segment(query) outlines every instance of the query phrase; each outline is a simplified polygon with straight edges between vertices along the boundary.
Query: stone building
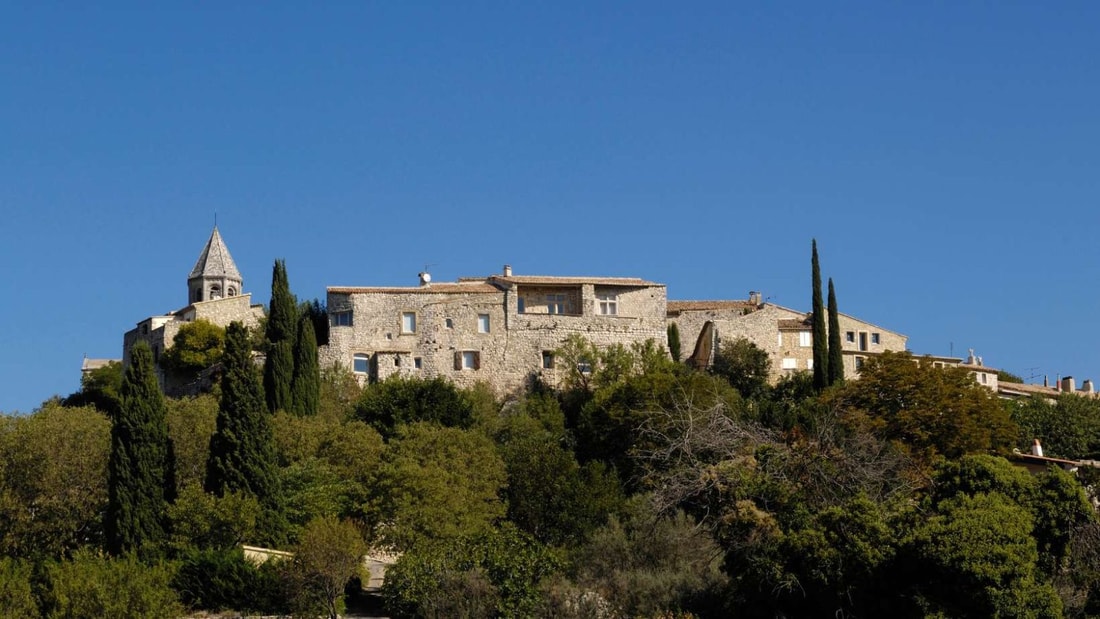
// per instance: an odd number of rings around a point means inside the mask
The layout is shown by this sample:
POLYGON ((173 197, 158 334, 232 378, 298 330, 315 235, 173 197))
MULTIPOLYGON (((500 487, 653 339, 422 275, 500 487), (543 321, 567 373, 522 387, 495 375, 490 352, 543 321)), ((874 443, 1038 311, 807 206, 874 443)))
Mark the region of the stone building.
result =
MULTIPOLYGON (((811 315, 762 301, 758 292, 751 292, 748 300, 686 301, 669 301, 667 305, 667 322, 677 324, 685 350, 696 343, 709 322, 712 326, 708 335, 714 339, 709 348, 716 352, 723 342, 746 338, 768 353, 771 364, 770 379, 773 383, 785 375, 798 371, 812 370, 813 357, 811 315)), ((846 376, 855 377, 867 357, 887 351, 906 351, 906 336, 841 313, 839 319, 846 376)))
POLYGON ((651 339, 663 345, 666 337, 666 286, 636 278, 517 276, 506 265, 502 274, 481 278, 460 278, 458 282, 434 283, 422 272, 418 287, 328 287, 327 296, 330 326, 329 345, 321 347, 319 355, 322 367, 340 364, 351 369, 362 381, 383 379, 395 374, 427 377, 446 377, 462 387, 485 381, 501 393, 524 387, 534 375, 553 385, 559 380, 554 352, 570 334, 578 334, 600 347, 618 343, 626 346, 651 339))
POLYGON ((123 368, 128 365, 132 346, 142 339, 150 345, 163 387, 170 393, 175 391, 175 385, 166 385, 164 373, 160 371, 159 360, 164 351, 171 347, 175 336, 183 324, 201 319, 223 327, 234 321, 239 321, 250 327, 256 326, 264 315, 263 305, 252 305, 250 293, 243 293, 243 280, 216 225, 187 279, 188 298, 189 304, 182 308, 163 315, 149 317, 137 323, 136 327, 124 334, 123 351, 123 368))

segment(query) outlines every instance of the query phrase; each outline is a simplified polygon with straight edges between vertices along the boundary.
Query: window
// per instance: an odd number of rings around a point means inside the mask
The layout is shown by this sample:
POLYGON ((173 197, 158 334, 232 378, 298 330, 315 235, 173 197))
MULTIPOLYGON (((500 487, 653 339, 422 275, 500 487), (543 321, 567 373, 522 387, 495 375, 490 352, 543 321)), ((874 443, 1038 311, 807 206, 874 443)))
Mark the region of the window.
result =
POLYGON ((868 334, 865 332, 859 332, 859 350, 864 351, 868 351, 868 334))
POLYGON ((547 300, 547 310, 549 314, 564 314, 566 294, 549 294, 546 296, 547 300))
POLYGON ((552 351, 542 351, 542 367, 545 369, 554 369, 554 355, 552 351))
POLYGON ((781 365, 782 369, 789 370, 797 369, 797 360, 794 358, 783 358, 781 365))
POLYGON ((599 303, 599 313, 602 315, 617 315, 617 294, 613 293, 602 293, 596 295, 599 303))
POLYGON ((477 321, 478 333, 490 333, 490 314, 479 314, 477 321))
POLYGON ((813 359, 807 359, 806 363, 807 367, 807 370, 812 370, 813 368, 813 359))
POLYGON ((397 367, 401 367, 401 360, 399 356, 395 356, 394 359, 394 366, 397 367))
POLYGON ((365 354, 358 353, 353 356, 353 372, 361 374, 365 374, 369 372, 369 367, 370 363, 369 356, 365 354))
POLYGON ((332 313, 332 325, 338 327, 348 327, 352 326, 352 311, 340 311, 332 313))
POLYGON ((880 344, 880 334, 878 333, 872 333, 871 336, 871 343, 876 345, 880 344))
POLYGON ((847 331, 846 334, 846 341, 850 343, 854 343, 855 341, 855 332, 851 331, 847 331))
POLYGON ((448 329, 453 329, 453 319, 449 318, 445 318, 445 327, 448 329))
POLYGON ((480 355, 478 351, 455 351, 454 370, 476 370, 480 369, 480 355))
POLYGON ((403 312, 401 316, 401 333, 416 333, 416 316, 415 312, 403 312))
POLYGON ((525 307, 526 303, 524 297, 518 297, 517 302, 517 310, 519 314, 525 313, 525 307))
POLYGON ((782 340, 783 340, 782 336, 782 332, 781 332, 776 335, 778 335, 777 340, 777 345, 778 347, 782 347, 782 340))
POLYGON ((237 295, 237 290, 233 287, 228 287, 227 290, 227 296, 232 297, 237 295))
POLYGON ((858 371, 862 368, 864 363, 864 358, 862 357, 857 357, 859 356, 855 357, 855 369, 858 371))
POLYGON ((581 374, 586 375, 590 375, 592 372, 592 364, 587 361, 582 361, 577 363, 577 369, 581 374))
POLYGON ((987 376, 984 372, 979 374, 981 384, 987 384, 987 376))
POLYGON ((810 331, 799 331, 799 347, 808 347, 812 346, 812 335, 810 331))
POLYGON ((221 289, 219 285, 215 284, 210 287, 210 299, 212 300, 221 298, 221 289))
POLYGON ((414 360, 414 368, 418 370, 423 368, 422 367, 422 358, 420 357, 415 357, 414 360))

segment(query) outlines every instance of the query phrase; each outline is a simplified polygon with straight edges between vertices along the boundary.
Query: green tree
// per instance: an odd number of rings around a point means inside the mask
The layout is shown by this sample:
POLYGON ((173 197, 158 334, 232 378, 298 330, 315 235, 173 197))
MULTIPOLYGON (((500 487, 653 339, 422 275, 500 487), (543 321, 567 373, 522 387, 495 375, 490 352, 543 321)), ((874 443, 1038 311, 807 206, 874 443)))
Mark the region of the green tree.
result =
POLYGON ((667 339, 669 351, 674 362, 680 362, 682 353, 681 348, 681 341, 679 329, 677 323, 670 323, 667 328, 667 339))
POLYGON ((904 448, 925 462, 930 462, 936 453, 954 459, 970 453, 994 453, 1009 450, 1019 432, 1001 402, 991 391, 977 384, 964 368, 936 368, 929 358, 914 358, 910 353, 887 352, 867 360, 862 367, 860 380, 847 383, 839 390, 826 396, 826 404, 844 411, 846 422, 852 424, 866 423, 873 431, 904 448))
POLYGON ((169 585, 174 573, 173 568, 167 563, 142 563, 132 554, 114 558, 105 557, 86 549, 77 552, 70 560, 49 564, 48 569, 49 588, 47 598, 48 616, 76 619, 156 619, 181 616, 185 613, 176 594, 169 585))
POLYGON ((508 478, 505 467, 491 441, 479 433, 425 423, 414 423, 401 428, 384 456, 378 489, 380 495, 381 521, 389 524, 382 533, 400 548, 406 548, 419 540, 459 536, 485 530, 505 514, 505 505, 499 496, 508 478))
POLYGON ((829 369, 828 344, 826 330, 826 318, 823 300, 820 269, 816 242, 815 238, 812 242, 812 334, 814 387, 819 391, 824 389, 828 385, 829 369))
POLYGON ((290 289, 284 260, 276 260, 273 269, 270 306, 266 326, 266 336, 268 347, 264 368, 263 384, 268 410, 273 413, 279 410, 290 410, 292 405, 291 387, 293 379, 294 367, 293 347, 296 335, 298 312, 295 300, 290 289))
POLYGON ((0 556, 0 616, 11 618, 31 618, 41 616, 32 591, 31 580, 31 564, 13 558, 0 556))
POLYGON ((313 519, 305 526, 294 552, 294 558, 288 570, 292 596, 298 609, 311 614, 321 610, 328 619, 337 619, 344 610, 343 598, 346 584, 355 577, 362 577, 364 556, 368 549, 359 531, 352 523, 331 517, 313 519))
POLYGON ((184 487, 174 503, 168 508, 168 518, 171 525, 169 544, 172 549, 183 554, 190 550, 226 549, 235 547, 252 539, 256 532, 257 522, 261 514, 260 504, 254 496, 245 492, 228 492, 220 497, 204 492, 200 487, 189 485, 184 487))
POLYGON ((160 364, 166 369, 177 374, 188 375, 204 370, 220 362, 224 352, 225 332, 223 328, 204 319, 200 319, 183 324, 173 338, 173 345, 165 351, 160 364))
POLYGON ((727 340, 722 342, 711 366, 711 372, 723 378, 745 398, 758 398, 767 392, 770 369, 770 360, 767 352, 745 337, 732 340, 727 340))
POLYGON ((258 567, 246 559, 240 547, 215 550, 188 550, 182 555, 177 572, 171 583, 173 588, 179 592, 181 601, 190 608, 211 611, 231 610, 248 615, 286 615, 290 609, 278 568, 279 562, 268 562, 258 567))
POLYGON ((1045 455, 1072 459, 1100 457, 1100 401, 1065 392, 1053 402, 1044 397, 1035 396, 1027 400, 1013 402, 1009 404, 1012 419, 1020 426, 1020 434, 1016 445, 1022 448, 1029 448, 1035 438, 1041 439, 1045 455))
POLYGON ((317 343, 314 332, 313 324, 308 316, 304 316, 300 319, 294 350, 294 367, 291 391, 291 404, 290 411, 300 416, 316 414, 319 408, 321 377, 319 369, 317 343))
POLYGON ((133 550, 154 550, 163 540, 165 533, 164 519, 167 505, 175 495, 174 457, 168 433, 165 402, 154 370, 151 350, 144 341, 139 341, 130 351, 131 362, 125 373, 121 389, 121 404, 119 413, 112 424, 110 457, 108 465, 108 506, 105 520, 106 548, 115 555, 133 550))
POLYGON ((844 383, 844 376, 843 350, 839 320, 839 313, 833 280, 829 277, 828 284, 828 313, 829 317, 828 332, 828 382, 829 386, 844 383))
POLYGON ((472 408, 469 401, 449 380, 439 377, 428 379, 402 377, 395 375, 379 383, 368 386, 355 406, 355 416, 370 425, 387 439, 393 436, 398 426, 402 424, 418 422, 435 422, 445 426, 467 428, 472 424, 472 408))
POLYGON ((0 416, 0 555, 23 557, 58 557, 85 545, 101 546, 103 541, 103 513, 108 505, 107 468, 111 443, 110 421, 92 406, 71 408, 52 403, 30 415, 7 417, 0 416))
POLYGON ((120 402, 119 393, 121 386, 123 373, 121 363, 114 361, 110 361, 106 365, 92 370, 82 375, 81 380, 81 390, 67 397, 63 402, 64 406, 76 407, 88 405, 92 405, 105 414, 112 417, 117 413, 120 402))
POLYGON ((168 428, 176 460, 175 469, 178 490, 188 486, 202 487, 204 481, 206 466, 209 457, 210 439, 215 430, 219 403, 217 398, 209 393, 195 397, 171 398, 166 399, 168 428))
POLYGON ((541 600, 540 584, 562 569, 561 561, 534 539, 510 525, 461 537, 430 541, 406 552, 387 572, 383 592, 387 608, 395 617, 459 617, 476 618, 536 616, 541 600))
POLYGON ((221 399, 214 433, 211 438, 204 489, 218 496, 224 496, 227 492, 244 491, 256 496, 265 510, 260 533, 272 536, 272 541, 279 541, 286 526, 282 519, 282 497, 279 482, 276 458, 268 416, 264 409, 263 394, 255 367, 252 361, 247 329, 235 321, 227 330, 225 366, 221 387, 221 399))

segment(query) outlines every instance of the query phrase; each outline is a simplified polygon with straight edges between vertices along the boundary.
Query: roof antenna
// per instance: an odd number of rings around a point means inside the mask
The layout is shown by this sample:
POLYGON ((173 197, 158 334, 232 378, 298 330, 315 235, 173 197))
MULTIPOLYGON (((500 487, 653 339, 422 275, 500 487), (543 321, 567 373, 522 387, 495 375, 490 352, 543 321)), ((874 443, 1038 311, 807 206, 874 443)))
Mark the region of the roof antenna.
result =
POLYGON ((217 225, 217 213, 215 209, 214 214, 214 226, 216 229, 217 225))

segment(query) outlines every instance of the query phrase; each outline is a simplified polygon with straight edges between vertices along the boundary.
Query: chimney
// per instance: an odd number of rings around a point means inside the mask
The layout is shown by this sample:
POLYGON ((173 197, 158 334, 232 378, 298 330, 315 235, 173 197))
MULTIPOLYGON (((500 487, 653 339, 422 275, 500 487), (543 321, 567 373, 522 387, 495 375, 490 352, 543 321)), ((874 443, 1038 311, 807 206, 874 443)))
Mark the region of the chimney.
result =
POLYGON ((1073 393, 1075 390, 1075 384, 1073 376, 1065 376, 1061 381, 1062 391, 1073 393))
POLYGON ((1089 394, 1093 394, 1094 390, 1093 381, 1090 379, 1085 379, 1082 384, 1082 392, 1089 394))
POLYGON ((1043 452, 1042 447, 1039 439, 1035 437, 1032 449, 1032 455, 1043 457, 1043 452))
POLYGON ((761 293, 758 291, 749 291, 749 301, 751 305, 756 306, 760 306, 761 293))
POLYGON ((1044 375, 1044 379, 1043 386, 1045 387, 1049 387, 1049 383, 1048 376, 1046 375, 1044 375))
POLYGON ((512 275, 512 269, 511 265, 505 264, 503 267, 503 276, 506 277, 511 277, 512 275))

